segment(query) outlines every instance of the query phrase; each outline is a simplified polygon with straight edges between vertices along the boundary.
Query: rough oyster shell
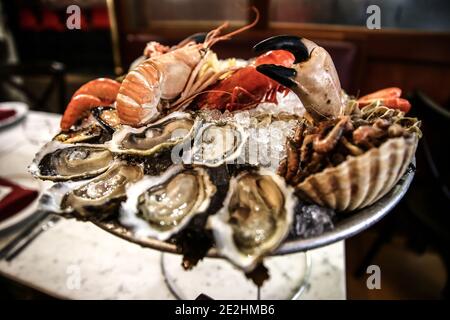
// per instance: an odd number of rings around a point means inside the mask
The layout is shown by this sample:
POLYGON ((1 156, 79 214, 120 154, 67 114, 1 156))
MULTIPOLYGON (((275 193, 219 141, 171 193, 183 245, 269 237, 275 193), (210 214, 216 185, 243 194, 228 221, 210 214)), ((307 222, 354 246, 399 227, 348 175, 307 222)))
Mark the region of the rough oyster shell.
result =
POLYGON ((89 178, 100 174, 106 171, 113 162, 113 155, 111 152, 100 145, 81 144, 67 144, 56 141, 51 141, 44 146, 36 155, 32 163, 29 167, 30 173, 35 177, 46 180, 60 181, 89 178))
POLYGON ((293 194, 294 189, 286 184, 282 178, 266 169, 260 169, 256 171, 245 171, 230 180, 230 186, 222 208, 215 214, 208 217, 207 227, 212 230, 216 246, 219 254, 225 257, 232 263, 246 271, 251 271, 264 256, 276 248, 286 237, 293 219, 294 209, 297 199, 293 194))
POLYGON ((197 118, 195 126, 195 134, 192 148, 182 156, 184 164, 192 164, 201 165, 209 167, 217 167, 225 163, 230 163, 235 160, 240 156, 247 141, 248 135, 240 125, 233 121, 207 121, 197 118))
POLYGON ((133 183, 143 177, 143 170, 141 166, 128 165, 125 163, 117 163, 100 176, 96 177, 72 190, 63 198, 61 205, 62 209, 70 208, 83 217, 88 217, 98 212, 102 215, 113 210, 112 209, 116 208, 119 201, 124 199, 126 195, 126 184, 133 183))
POLYGON ((105 106, 103 107, 97 107, 91 110, 91 115, 84 119, 81 124, 73 126, 72 128, 66 131, 62 131, 55 136, 53 140, 69 144, 83 143, 96 144, 102 144, 111 139, 116 127, 120 124, 114 107, 105 106))
POLYGON ((101 139, 103 132, 102 127, 98 125, 92 124, 92 125, 77 129, 78 130, 70 130, 66 132, 61 132, 56 135, 53 140, 68 144, 85 143, 91 143, 91 141, 97 139, 101 139))
POLYGON ((131 228, 137 237, 151 237, 160 240, 166 240, 186 226, 195 215, 205 212, 208 208, 212 198, 216 191, 216 187, 211 181, 209 175, 205 169, 200 167, 186 168, 181 165, 174 165, 160 176, 146 176, 141 180, 131 186, 127 191, 127 201, 122 204, 121 211, 120 220, 122 224, 131 228))
POLYGON ((194 122, 191 115, 185 112, 173 112, 167 116, 149 125, 139 128, 135 128, 128 126, 124 126, 119 130, 115 132, 112 140, 105 144, 112 152, 116 153, 138 155, 147 156, 155 154, 163 149, 171 147, 186 140, 191 138, 191 133, 193 130, 194 122))
POLYGON ((126 195, 126 185, 136 181, 141 178, 143 174, 143 170, 141 166, 133 166, 117 160, 107 171, 93 179, 73 182, 57 183, 44 193, 40 201, 40 209, 48 212, 61 213, 72 213, 78 217, 85 218, 93 217, 98 220, 100 220, 111 213, 115 212, 120 201, 124 199, 126 195))
POLYGON ((378 148, 371 149, 362 155, 354 157, 350 157, 338 166, 332 168, 328 168, 321 172, 310 176, 300 183, 296 187, 301 193, 314 203, 341 211, 349 211, 362 208, 372 204, 386 194, 398 181, 403 176, 415 153, 418 141, 418 137, 415 134, 408 138, 404 137, 389 139, 378 148))

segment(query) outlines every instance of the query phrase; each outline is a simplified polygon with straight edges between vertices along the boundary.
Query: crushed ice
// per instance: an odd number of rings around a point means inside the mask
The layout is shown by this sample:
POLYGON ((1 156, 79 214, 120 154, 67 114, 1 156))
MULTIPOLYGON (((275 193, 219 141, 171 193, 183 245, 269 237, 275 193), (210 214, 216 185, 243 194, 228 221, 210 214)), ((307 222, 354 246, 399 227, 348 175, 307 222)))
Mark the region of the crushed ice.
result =
POLYGON ((330 230, 334 228, 333 219, 335 215, 335 211, 331 209, 319 206, 314 204, 312 205, 308 205, 301 203, 297 205, 295 210, 294 221, 291 227, 290 236, 297 238, 299 237, 303 238, 307 238, 316 236, 320 235, 326 231, 330 230))

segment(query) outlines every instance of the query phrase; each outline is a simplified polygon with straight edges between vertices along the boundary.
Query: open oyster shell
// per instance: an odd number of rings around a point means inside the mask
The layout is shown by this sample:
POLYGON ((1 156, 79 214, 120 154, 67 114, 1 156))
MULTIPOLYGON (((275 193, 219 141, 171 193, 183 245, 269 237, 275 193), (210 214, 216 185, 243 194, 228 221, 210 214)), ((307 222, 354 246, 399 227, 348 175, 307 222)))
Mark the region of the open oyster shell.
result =
POLYGON ((112 140, 105 144, 112 152, 117 153, 137 155, 147 156, 152 155, 166 148, 169 148, 187 139, 191 139, 191 132, 193 131, 194 121, 189 113, 183 112, 174 112, 152 124, 139 128, 135 128, 128 126, 124 126, 119 130, 114 133, 112 140))
POLYGON ((126 196, 126 184, 138 181, 143 175, 143 170, 141 166, 130 165, 120 161, 116 161, 106 172, 92 179, 72 182, 57 183, 44 193, 40 201, 40 209, 48 212, 59 213, 71 213, 80 218, 92 218, 99 220, 115 212, 118 205, 126 196))
POLYGON ((296 186, 296 189, 314 203, 341 211, 349 211, 362 208, 372 204, 386 194, 398 181, 403 175, 411 162, 417 148, 418 138, 416 134, 406 138, 402 137, 389 139, 378 148, 374 148, 359 156, 351 157, 336 167, 328 168, 321 172, 312 175, 296 186))
POLYGON ((218 252, 234 264, 246 271, 251 271, 264 256, 276 248, 284 239, 287 235, 293 218, 296 198, 293 194, 293 188, 287 185, 282 178, 266 169, 260 169, 256 171, 245 171, 230 180, 230 186, 222 208, 214 215, 209 216, 207 224, 208 228, 212 230, 218 252))
POLYGON ((216 187, 211 181, 208 173, 205 169, 200 167, 186 168, 181 165, 174 165, 160 176, 146 176, 127 190, 127 201, 123 203, 120 212, 120 220, 122 224, 131 228, 137 237, 151 237, 160 240, 166 240, 186 226, 193 217, 198 214, 203 213, 207 210, 216 191, 216 187))
POLYGON ((59 181, 82 179, 89 178, 100 174, 106 171, 111 165, 113 161, 113 154, 107 149, 100 145, 81 144, 67 144, 56 141, 51 141, 44 146, 36 155, 32 163, 29 167, 30 173, 35 177, 46 180, 59 181))
POLYGON ((128 165, 124 163, 117 163, 104 173, 97 177, 67 193, 61 204, 62 209, 70 208, 85 218, 98 212, 104 213, 116 208, 119 201, 124 199, 126 195, 126 184, 138 181, 143 175, 143 170, 141 166, 128 165))
POLYGON ((201 165, 209 167, 217 167, 225 163, 230 163, 235 160, 240 156, 247 141, 248 135, 240 125, 233 121, 207 121, 197 118, 195 126, 195 134, 192 148, 183 155, 183 162, 187 164, 192 164, 201 165))
POLYGON ((91 109, 91 115, 86 118, 79 124, 66 131, 62 131, 55 136, 53 140, 69 144, 83 143, 96 144, 102 144, 111 139, 115 130, 120 124, 115 108, 107 106, 102 107, 98 107, 91 109))
POLYGON ((70 130, 66 132, 61 132, 56 135, 53 140, 68 144, 85 143, 92 143, 93 140, 97 140, 102 141, 108 139, 101 139, 105 132, 101 126, 95 124, 91 124, 91 125, 80 128, 76 130, 70 130))

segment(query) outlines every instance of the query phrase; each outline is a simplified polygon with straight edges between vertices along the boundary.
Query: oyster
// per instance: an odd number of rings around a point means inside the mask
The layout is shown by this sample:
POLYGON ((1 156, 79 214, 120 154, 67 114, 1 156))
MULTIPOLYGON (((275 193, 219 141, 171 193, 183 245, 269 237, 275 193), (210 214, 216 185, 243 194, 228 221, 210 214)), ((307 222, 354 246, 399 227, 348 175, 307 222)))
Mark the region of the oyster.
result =
POLYGON ((211 199, 216 191, 216 187, 211 181, 209 175, 205 169, 200 167, 185 168, 181 165, 175 165, 170 168, 161 176, 146 176, 140 181, 130 187, 127 191, 127 201, 122 204, 120 221, 126 226, 131 227, 135 233, 137 237, 152 237, 161 240, 166 240, 181 229, 188 224, 192 217, 196 215, 204 212, 208 209, 211 199))
POLYGON ((91 112, 93 116, 96 120, 99 125, 106 131, 112 135, 116 129, 120 127, 120 119, 118 116, 116 109, 113 107, 108 106, 104 106, 102 107, 98 107, 91 110, 91 112))
POLYGON ((202 165, 210 167, 217 167, 225 163, 230 163, 240 156, 245 145, 248 135, 242 127, 233 121, 220 121, 206 122, 203 120, 198 120, 196 125, 194 142, 191 150, 184 155, 183 156, 183 163, 192 163, 198 165, 202 165))
POLYGON ((70 130, 61 132, 54 137, 53 140, 69 144, 81 143, 100 144, 110 140, 115 130, 119 125, 119 121, 115 109, 111 107, 98 107, 91 110, 91 115, 88 117, 79 125, 70 130))
POLYGON ((138 181, 143 175, 143 170, 141 166, 135 166, 122 163, 118 163, 101 175, 78 187, 67 193, 62 202, 60 207, 64 210, 69 208, 83 217, 88 217, 95 214, 101 213, 102 217, 115 209, 119 201, 124 199, 126 195, 126 184, 138 181))
POLYGON ((230 180, 230 187, 221 210, 208 218, 208 227, 212 230, 218 252, 237 266, 247 271, 251 271, 264 256, 276 248, 288 234, 293 217, 296 201, 292 187, 286 185, 283 179, 270 171, 263 169, 257 171, 245 171, 230 180))
POLYGON ((30 173, 34 176, 41 179, 48 180, 58 181, 79 179, 92 177, 102 173, 109 168, 113 161, 113 156, 111 152, 103 147, 84 144, 78 144, 74 145, 61 143, 56 141, 51 141, 42 148, 37 154, 29 168, 30 173))
POLYGON ((189 113, 181 112, 175 112, 170 114, 166 117, 156 122, 141 128, 133 128, 128 126, 124 126, 114 134, 112 140, 107 145, 112 152, 121 153, 139 155, 151 155, 182 142, 186 139, 190 138, 190 134, 193 128, 194 121, 189 113))
POLYGON ((102 138, 104 131, 101 126, 93 124, 88 126, 65 132, 61 132, 54 137, 53 140, 58 141, 64 143, 71 144, 83 142, 86 143, 92 143, 92 141, 103 140, 102 138))

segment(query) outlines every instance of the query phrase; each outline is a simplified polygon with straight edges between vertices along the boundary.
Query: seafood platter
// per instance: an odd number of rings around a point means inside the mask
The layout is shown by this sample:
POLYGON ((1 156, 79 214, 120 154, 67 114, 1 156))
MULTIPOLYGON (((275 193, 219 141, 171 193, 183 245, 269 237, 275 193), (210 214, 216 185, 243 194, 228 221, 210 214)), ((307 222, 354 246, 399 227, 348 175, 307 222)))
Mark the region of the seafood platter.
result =
POLYGON ((206 255, 223 257, 248 274, 260 265, 264 258, 294 239, 298 242, 333 232, 358 215, 370 219, 371 214, 364 216, 363 209, 382 210, 377 206, 405 175, 412 178, 411 165, 420 135, 420 121, 406 116, 411 106, 398 88, 387 88, 362 97, 351 96, 342 90, 336 69, 328 52, 314 42, 297 36, 285 35, 271 37, 254 45, 255 59, 219 59, 213 50, 215 43, 229 39, 253 26, 256 22, 226 34, 227 23, 205 34, 196 34, 171 47, 152 41, 126 74, 116 79, 99 78, 86 83, 75 92, 61 120, 59 133, 37 153, 28 170, 34 177, 55 182, 40 198, 40 208, 48 212, 91 222, 130 241, 161 250, 181 253, 184 268, 189 269, 206 255))

